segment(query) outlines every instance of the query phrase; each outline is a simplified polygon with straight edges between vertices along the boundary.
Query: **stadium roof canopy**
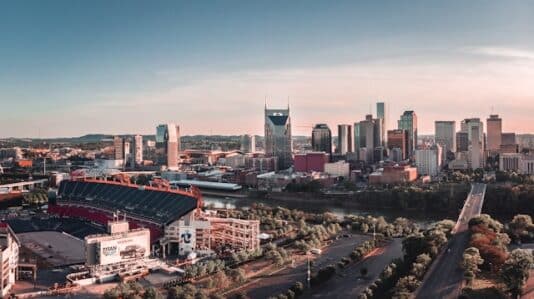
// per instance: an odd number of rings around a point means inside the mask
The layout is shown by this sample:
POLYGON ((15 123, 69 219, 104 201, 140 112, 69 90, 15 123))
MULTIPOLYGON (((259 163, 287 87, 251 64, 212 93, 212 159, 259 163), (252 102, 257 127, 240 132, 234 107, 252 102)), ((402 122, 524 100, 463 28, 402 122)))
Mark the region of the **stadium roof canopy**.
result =
POLYGON ((124 212, 128 215, 148 219, 161 224, 167 224, 177 219, 193 210, 197 207, 197 198, 193 195, 188 195, 162 190, 151 190, 134 185, 109 184, 104 182, 75 181, 63 180, 60 185, 58 191, 58 204, 66 204, 87 206, 105 210, 111 212, 119 211, 124 212))

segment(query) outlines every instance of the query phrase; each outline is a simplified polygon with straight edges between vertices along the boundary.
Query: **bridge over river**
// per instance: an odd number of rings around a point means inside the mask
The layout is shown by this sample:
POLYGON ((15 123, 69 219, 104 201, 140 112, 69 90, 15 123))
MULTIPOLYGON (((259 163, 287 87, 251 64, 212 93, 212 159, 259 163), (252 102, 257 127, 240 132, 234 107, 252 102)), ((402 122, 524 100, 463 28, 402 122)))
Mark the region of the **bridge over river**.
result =
POLYGON ((414 297, 423 299, 432 298, 452 298, 456 299, 460 295, 463 278, 463 271, 460 269, 459 264, 463 257, 463 253, 469 241, 468 223, 471 218, 480 215, 483 205, 486 188, 486 184, 474 183, 468 196, 454 228, 447 249, 443 250, 438 256, 425 276, 421 286, 416 293, 414 297))

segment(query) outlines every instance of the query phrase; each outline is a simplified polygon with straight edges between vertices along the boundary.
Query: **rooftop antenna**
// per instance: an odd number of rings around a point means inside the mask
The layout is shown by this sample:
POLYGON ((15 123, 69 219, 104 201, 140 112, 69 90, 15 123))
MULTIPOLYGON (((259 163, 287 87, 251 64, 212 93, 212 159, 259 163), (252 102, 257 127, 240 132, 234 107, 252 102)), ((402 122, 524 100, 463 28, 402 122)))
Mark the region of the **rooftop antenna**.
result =
POLYGON ((494 114, 494 106, 493 105, 489 108, 491 108, 491 114, 494 114))

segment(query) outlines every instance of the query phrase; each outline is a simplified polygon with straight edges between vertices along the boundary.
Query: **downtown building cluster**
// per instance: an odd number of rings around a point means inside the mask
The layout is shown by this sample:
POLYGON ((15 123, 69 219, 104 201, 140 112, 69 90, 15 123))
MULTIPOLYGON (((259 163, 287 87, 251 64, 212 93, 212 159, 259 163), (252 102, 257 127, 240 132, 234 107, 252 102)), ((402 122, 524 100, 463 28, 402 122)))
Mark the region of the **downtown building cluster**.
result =
MULTIPOLYGON (((523 174, 534 174, 534 159, 528 152, 529 147, 519 144, 514 133, 503 132, 502 120, 498 115, 492 114, 486 120, 486 127, 480 118, 467 118, 461 121, 458 129, 455 120, 435 120, 435 129, 433 138, 420 138, 418 131, 418 116, 414 110, 404 111, 398 119, 396 128, 388 128, 387 113, 387 104, 379 101, 376 105, 376 116, 369 114, 363 119, 353 124, 338 124, 336 138, 327 124, 319 123, 314 126, 311 132, 311 150, 303 152, 294 153, 293 171, 306 173, 315 172, 323 172, 333 176, 343 176, 351 179, 370 168, 369 183, 388 184, 413 181, 420 176, 428 177, 428 179, 437 178, 443 170, 474 170, 482 168, 499 169, 503 171, 513 171, 523 174), (527 149, 522 154, 521 149, 527 149)), ((288 156, 287 145, 290 141, 290 136, 280 134, 278 138, 285 138, 286 144, 281 150, 288 156)), ((290 125, 288 121, 283 132, 290 132, 290 125)), ((276 156, 276 149, 270 152, 276 156)), ((287 110, 287 117, 289 121, 289 110, 287 110)), ((287 163, 282 167, 288 167, 287 163)))

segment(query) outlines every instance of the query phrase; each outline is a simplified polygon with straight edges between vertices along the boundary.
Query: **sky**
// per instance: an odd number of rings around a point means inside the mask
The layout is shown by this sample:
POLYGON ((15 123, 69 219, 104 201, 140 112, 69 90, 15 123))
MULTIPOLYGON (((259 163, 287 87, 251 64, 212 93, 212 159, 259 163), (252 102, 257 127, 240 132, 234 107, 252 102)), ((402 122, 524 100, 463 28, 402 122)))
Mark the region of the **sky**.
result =
POLYGON ((241 1, 26 1, 0 1, 0 137, 65 137, 96 133, 119 134, 131 133, 154 134, 158 123, 172 122, 180 125, 182 134, 263 134, 263 110, 266 100, 269 107, 284 107, 290 102, 293 135, 309 135, 314 123, 327 123, 337 135, 336 125, 361 121, 369 112, 375 113, 375 101, 385 101, 389 108, 388 129, 396 129, 396 121, 404 110, 414 110, 418 116, 420 133, 433 133, 434 120, 457 120, 472 117, 487 118, 492 111, 503 117, 503 130, 521 133, 534 132, 534 1, 241 1))

